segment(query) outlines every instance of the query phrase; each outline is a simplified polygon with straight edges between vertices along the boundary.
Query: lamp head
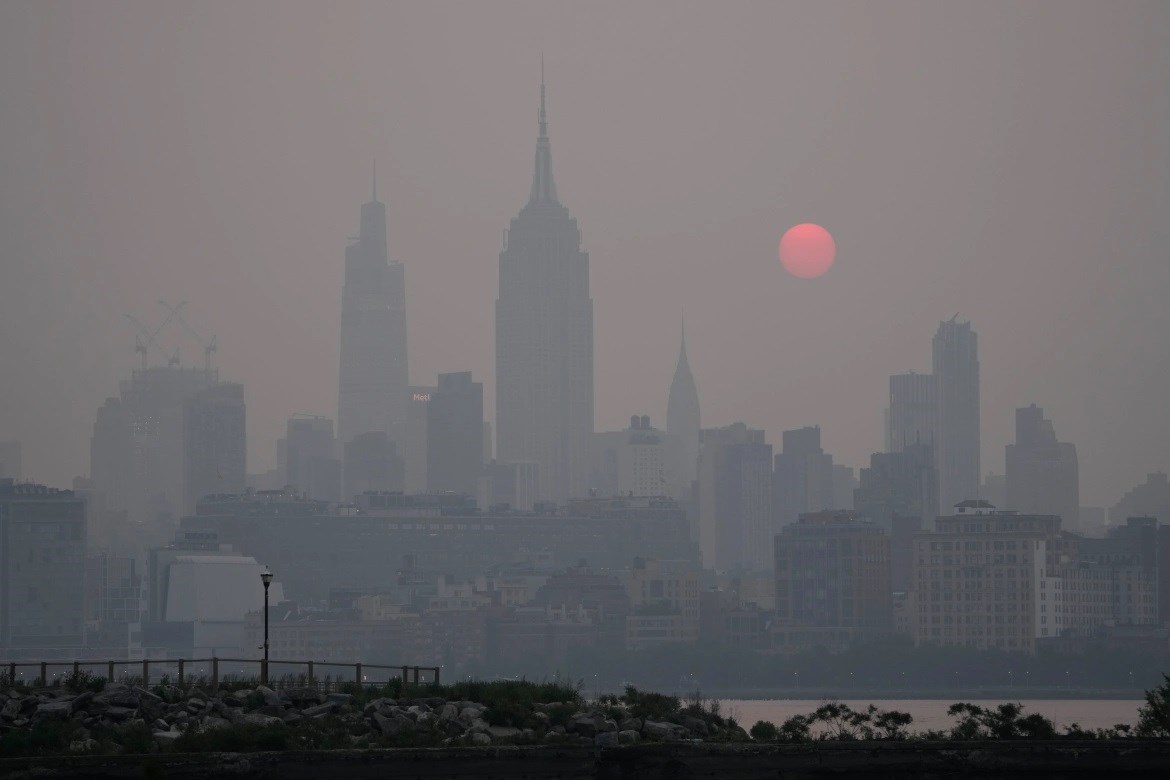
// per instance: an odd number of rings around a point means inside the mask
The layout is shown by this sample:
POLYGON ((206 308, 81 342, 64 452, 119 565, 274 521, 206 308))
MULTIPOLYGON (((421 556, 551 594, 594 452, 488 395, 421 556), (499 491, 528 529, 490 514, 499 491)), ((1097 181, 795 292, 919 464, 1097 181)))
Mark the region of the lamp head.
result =
POLYGON ((271 572, 266 565, 261 574, 261 579, 266 590, 271 583, 273 578, 272 572, 271 572))

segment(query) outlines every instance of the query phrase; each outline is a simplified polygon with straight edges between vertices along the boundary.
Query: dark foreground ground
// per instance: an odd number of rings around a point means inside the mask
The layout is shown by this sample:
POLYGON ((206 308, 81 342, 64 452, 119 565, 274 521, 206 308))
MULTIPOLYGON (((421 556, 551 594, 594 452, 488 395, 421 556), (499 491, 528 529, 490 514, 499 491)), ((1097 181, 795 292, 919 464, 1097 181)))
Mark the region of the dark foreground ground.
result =
POLYGON ((151 756, 95 756, 0 760, 0 778, 134 779, 223 777, 292 780, 323 778, 532 778, 586 778, 648 780, 683 778, 763 778, 787 780, 810 778, 1028 778, 1166 777, 1170 769, 1170 741, 1123 740, 962 742, 958 743, 873 742, 778 745, 651 744, 614 748, 518 746, 256 753, 167 754, 151 756))

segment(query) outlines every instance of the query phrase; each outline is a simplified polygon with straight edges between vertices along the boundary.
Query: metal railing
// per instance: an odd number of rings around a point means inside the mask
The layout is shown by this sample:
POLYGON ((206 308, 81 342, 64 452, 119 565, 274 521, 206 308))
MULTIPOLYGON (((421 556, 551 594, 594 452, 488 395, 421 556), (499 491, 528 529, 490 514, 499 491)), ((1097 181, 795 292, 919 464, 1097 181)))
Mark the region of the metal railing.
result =
POLYGON ((105 672, 104 679, 111 683, 121 680, 133 681, 145 687, 151 683, 153 670, 156 682, 165 676, 181 685, 188 680, 206 680, 214 691, 223 682, 251 680, 270 680, 273 687, 290 687, 303 684, 310 687, 351 682, 359 686, 380 686, 399 679, 405 685, 440 684, 440 667, 288 660, 242 659, 212 657, 189 659, 147 659, 128 661, 96 660, 9 662, 0 666, 3 671, 2 681, 14 686, 18 683, 46 686, 53 680, 64 682, 71 677, 77 681, 83 674, 101 678, 101 674, 93 674, 94 670, 105 672), (34 670, 35 677, 28 679, 23 669, 34 670))

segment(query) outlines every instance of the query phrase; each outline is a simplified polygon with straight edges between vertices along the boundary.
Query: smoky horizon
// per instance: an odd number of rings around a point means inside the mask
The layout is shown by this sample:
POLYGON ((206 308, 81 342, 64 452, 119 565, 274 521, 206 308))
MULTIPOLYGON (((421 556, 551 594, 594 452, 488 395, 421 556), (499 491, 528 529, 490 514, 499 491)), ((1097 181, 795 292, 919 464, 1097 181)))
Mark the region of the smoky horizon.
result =
POLYGON ((506 258, 519 255, 525 205, 559 203, 576 223, 589 301, 591 433, 622 430, 636 414, 663 428, 684 316, 688 359, 707 430, 743 421, 781 452, 782 432, 819 424, 824 451, 856 471, 885 449, 891 374, 932 373, 932 338, 954 315, 978 334, 980 477, 1005 474, 1005 447, 1016 440, 1017 410, 1037 404, 1059 441, 1077 446, 1081 506, 1109 508, 1150 473, 1167 471, 1170 296, 1170 92, 1170 9, 1156 2, 999 4, 845 3, 348 4, 10 3, 0 6, 0 294, 0 440, 22 443, 22 477, 63 488, 90 472, 90 441, 98 411, 142 363, 135 346, 183 300, 186 326, 172 319, 149 352, 149 365, 215 366, 222 381, 241 384, 247 411, 247 473, 259 474, 277 467, 277 444, 294 414, 338 418, 343 288, 377 165, 377 201, 385 205, 386 260, 401 264, 407 360, 396 383, 430 389, 442 375, 470 371, 498 438, 497 366, 506 258), (784 230, 803 221, 824 225, 836 240, 836 262, 823 277, 804 281, 784 272, 775 253, 784 230))

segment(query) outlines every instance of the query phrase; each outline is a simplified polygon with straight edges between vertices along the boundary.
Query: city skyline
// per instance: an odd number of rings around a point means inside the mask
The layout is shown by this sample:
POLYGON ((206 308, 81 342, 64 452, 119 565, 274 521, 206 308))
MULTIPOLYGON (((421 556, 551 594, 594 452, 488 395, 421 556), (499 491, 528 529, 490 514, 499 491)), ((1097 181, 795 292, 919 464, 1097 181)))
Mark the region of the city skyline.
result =
MULTIPOLYGON (((391 234, 409 266, 411 383, 431 384, 439 372, 470 370, 485 383, 485 409, 495 407, 490 294, 500 230, 521 198, 539 50, 547 52, 564 190, 585 230, 596 310, 597 430, 618 429, 634 410, 665 421, 664 393, 675 365, 679 307, 689 313, 688 351, 709 428, 744 420, 777 444, 781 431, 820 423, 826 452, 857 468, 882 448, 881 416, 889 374, 930 370, 925 349, 931 331, 956 311, 980 333, 983 472, 1001 471, 1016 408, 1036 402, 1079 449, 1083 504, 1111 505, 1147 473, 1167 470, 1166 426, 1157 401, 1167 387, 1165 235, 1164 96, 1147 90, 1167 55, 1154 46, 1166 17, 1070 6, 1057 23, 971 9, 927 11, 921 23, 941 40, 903 39, 895 28, 911 6, 897 5, 887 18, 784 6, 770 12, 794 53, 778 54, 740 25, 743 14, 712 17, 692 8, 687 21, 709 20, 716 43, 746 35, 743 56, 681 86, 651 57, 633 69, 627 33, 586 24, 589 36, 570 32, 588 13, 542 14, 524 32, 537 34, 506 57, 486 58, 482 74, 444 67, 379 83, 363 74, 409 71, 385 66, 423 56, 408 43, 380 55, 323 53, 339 80, 314 81, 295 60, 260 68, 255 52, 326 29, 316 11, 302 9, 250 50, 215 9, 192 31, 165 10, 142 11, 166 41, 223 43, 224 63, 201 60, 179 98, 133 48, 116 44, 126 33, 79 5, 50 13, 36 39, 4 35, 4 51, 31 64, 5 68, 15 88, 10 136, 0 147, 10 169, 0 221, 8 283, 0 293, 0 360, 23 369, 4 385, 0 439, 22 441, 24 475, 57 486, 86 471, 86 443, 95 412, 137 362, 122 314, 147 312, 158 297, 190 299, 193 325, 220 338, 217 368, 247 389, 249 472, 267 469, 289 414, 336 409, 338 250, 368 179, 370 157, 380 159, 391 234), (805 218, 824 222, 839 239, 838 265, 822 280, 805 284, 782 277, 773 249, 782 229, 805 218), (300 78, 315 109, 368 107, 349 134, 271 126, 261 112, 302 111, 279 86, 300 78), (762 88, 804 51, 793 38, 811 26, 840 32, 826 52, 828 76, 780 81, 778 96, 762 88), (953 67, 972 107, 923 100, 940 83, 921 73, 899 87, 909 65, 892 52, 901 40, 918 63, 934 56, 953 67), (856 58, 830 63, 850 41, 874 59, 876 98, 849 85, 856 58), (209 88, 227 68, 246 66, 265 96, 234 87, 218 97, 209 88), (42 90, 17 74, 33 71, 54 86, 75 78, 47 108, 23 111, 42 90), (986 33, 988 48, 945 48, 967 21, 986 33), (64 69, 36 64, 59 52, 74 28, 87 30, 64 69), (895 169, 911 181, 899 203, 874 203, 895 169), (1039 35, 1046 55, 1024 48, 1007 32, 1013 25, 1039 35), (126 99, 115 76, 157 99, 149 109, 126 99), (111 105, 128 116, 129 140, 115 136, 111 105), (984 79, 958 72, 984 56, 993 72, 984 79), (964 150, 944 141, 957 123, 969 123, 964 150), (899 109, 924 123, 917 136, 894 117, 899 109), (485 120, 466 130, 451 118, 470 111, 485 120), (608 41, 614 60, 594 63, 590 52, 608 41), (1074 45, 1087 28, 1099 35, 1087 50, 1074 45), (880 115, 863 136, 847 129, 880 115), (1053 61, 1080 76, 1057 79, 1053 61), (768 109, 776 97, 799 111, 768 109), (1026 100, 1054 92, 1039 109, 1026 100)), ((341 31, 400 17, 434 25, 433 11, 398 8, 337 22, 341 31)), ((499 6, 498 19, 468 9, 478 33, 521 18, 525 6, 499 6)), ((28 28, 25 8, 0 11, 15 34, 28 28)), ((655 51, 669 62, 682 51, 665 42, 655 51)), ((447 46, 480 47, 459 32, 447 46)), ((184 343, 185 365, 201 357, 184 343)))

